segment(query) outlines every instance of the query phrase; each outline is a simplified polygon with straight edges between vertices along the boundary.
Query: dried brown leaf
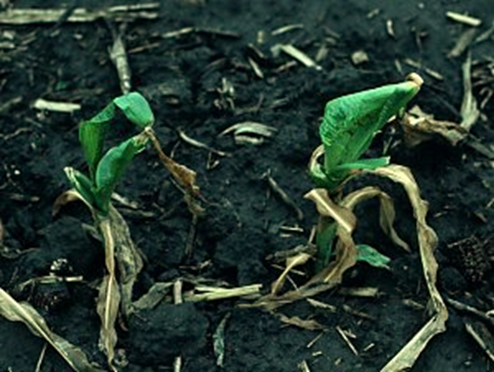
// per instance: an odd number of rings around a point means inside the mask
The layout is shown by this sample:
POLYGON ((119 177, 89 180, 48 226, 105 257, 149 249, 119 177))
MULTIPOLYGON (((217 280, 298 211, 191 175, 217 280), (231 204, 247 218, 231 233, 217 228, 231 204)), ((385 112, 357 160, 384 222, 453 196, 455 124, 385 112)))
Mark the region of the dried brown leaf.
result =
POLYGON ((358 253, 354 242, 351 236, 352 231, 348 232, 338 226, 337 232, 338 240, 335 247, 335 259, 329 265, 310 280, 307 284, 299 289, 302 291, 317 283, 323 283, 328 284, 331 288, 336 286, 341 283, 344 272, 355 265, 357 261, 357 257, 358 253))
POLYGON ((397 165, 391 165, 370 171, 370 170, 363 171, 388 178, 402 185, 407 193, 413 209, 415 218, 422 266, 430 298, 430 302, 431 308, 434 312, 433 316, 422 328, 400 351, 381 371, 388 372, 401 371, 412 367, 415 362, 430 340, 437 334, 446 331, 445 323, 448 317, 447 309, 436 286, 437 272, 438 266, 433 253, 438 241, 437 237, 433 229, 427 224, 426 219, 428 208, 427 202, 421 199, 419 188, 413 176, 408 168, 397 165))
POLYGON ((166 283, 158 282, 153 285, 146 294, 145 294, 133 303, 133 310, 140 311, 148 309, 152 309, 156 307, 170 292, 172 288, 174 283, 170 282, 166 283))
POLYGON ((235 124, 229 127, 219 134, 218 137, 220 137, 232 132, 233 132, 235 136, 244 134, 253 135, 264 137, 271 137, 277 132, 276 128, 260 123, 248 121, 247 122, 243 122, 235 124))
POLYGON ((0 287, 0 315, 11 321, 16 321, 24 323, 35 336, 44 338, 62 357, 71 367, 74 371, 81 372, 104 372, 99 366, 90 363, 83 351, 50 330, 42 316, 28 303, 19 303, 0 287))
POLYGON ((255 284, 246 286, 234 288, 211 288, 208 293, 187 295, 187 293, 184 297, 184 302, 190 302, 213 301, 223 299, 238 297, 246 296, 250 296, 259 294, 262 287, 262 284, 255 284))
POLYGON ((305 320, 300 318, 296 316, 290 317, 288 317, 282 314, 277 314, 277 315, 281 322, 291 325, 293 325, 303 329, 315 331, 316 330, 323 330, 326 328, 325 327, 321 325, 321 324, 314 320, 305 320))
POLYGON ((317 210, 319 214, 325 217, 330 217, 344 230, 349 233, 354 230, 357 221, 355 215, 351 211, 346 208, 340 206, 333 202, 329 196, 326 189, 318 188, 319 189, 314 189, 307 193, 304 198, 308 199, 314 202, 316 205, 317 210))
POLYGON ((446 121, 435 120, 433 115, 426 113, 417 105, 410 109, 408 113, 405 114, 401 122, 405 134, 404 136, 405 144, 409 147, 413 147, 423 142, 430 140, 436 135, 442 136, 454 146, 460 141, 464 139, 468 134, 467 130, 460 125, 452 122, 446 121))
POLYGON ((473 97, 471 78, 471 53, 468 53, 467 57, 465 61, 462 65, 463 85, 463 89, 464 93, 463 98, 461 109, 462 123, 461 121, 460 126, 469 132, 471 128, 477 121, 480 116, 480 112, 478 108, 477 102, 474 96, 473 97))
POLYGON ((286 280, 287 276, 292 269, 298 266, 305 264, 312 256, 306 253, 299 253, 298 255, 291 257, 286 258, 286 268, 277 280, 272 284, 272 289, 270 294, 275 295, 280 291, 284 284, 286 280))
POLYGON ((115 245, 113 233, 111 229, 111 223, 109 218, 103 218, 99 224, 100 230, 104 238, 105 246, 105 262, 108 273, 104 278, 100 288, 97 303, 97 312, 101 319, 100 342, 104 351, 107 356, 108 365, 115 371, 113 364, 115 353, 114 349, 117 341, 117 336, 115 328, 115 322, 117 317, 120 301, 120 293, 118 284, 115 275, 115 245))
POLYGON ((143 261, 141 256, 131 238, 129 229, 127 224, 118 211, 112 206, 110 206, 108 217, 114 245, 114 254, 118 267, 118 278, 121 294, 121 307, 125 316, 128 316, 132 310, 132 300, 133 286, 143 266, 143 261))
POLYGON ((465 327, 467 331, 474 339, 485 352, 490 359, 494 362, 494 338, 492 334, 487 326, 481 322, 468 319, 464 319, 465 327))
POLYGON ((434 119, 433 115, 427 114, 421 110, 418 106, 414 106, 404 118, 401 123, 405 132, 405 142, 407 146, 412 147, 430 139, 436 134, 442 136, 454 146, 460 141, 466 138, 472 127, 477 121, 480 116, 477 102, 472 92, 471 73, 471 56, 469 52, 466 59, 462 66, 463 82, 463 99, 461 109, 462 120, 460 124, 453 123, 448 121, 439 121, 434 119))
POLYGON ((185 199, 189 207, 189 210, 195 215, 200 215, 204 213, 203 209, 195 199, 200 196, 200 190, 196 182, 196 172, 176 162, 164 153, 159 142, 152 129, 148 127, 145 130, 146 135, 150 138, 161 162, 174 178, 177 182, 180 185, 184 188, 186 194, 185 199))
POLYGON ((395 218, 395 211, 393 202, 390 196, 377 187, 369 186, 355 191, 348 195, 342 200, 341 205, 346 208, 353 210, 356 205, 363 201, 376 197, 379 199, 380 205, 380 225, 385 234, 397 245, 407 251, 410 251, 408 244, 399 237, 393 226, 395 218))
POLYGON ((74 189, 73 189, 66 191, 59 195, 55 201, 53 205, 52 212, 52 216, 56 216, 60 211, 62 207, 71 202, 76 201, 82 201, 92 211, 93 209, 91 205, 87 203, 87 201, 83 198, 81 194, 74 189))

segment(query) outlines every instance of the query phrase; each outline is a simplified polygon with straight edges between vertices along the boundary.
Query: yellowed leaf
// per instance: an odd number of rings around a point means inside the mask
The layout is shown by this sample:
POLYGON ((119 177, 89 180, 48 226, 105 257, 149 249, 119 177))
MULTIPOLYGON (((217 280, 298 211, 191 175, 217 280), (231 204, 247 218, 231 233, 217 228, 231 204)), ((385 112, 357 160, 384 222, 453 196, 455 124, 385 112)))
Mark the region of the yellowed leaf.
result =
POLYGON ((74 201, 82 201, 92 212, 93 208, 86 200, 85 200, 79 192, 74 189, 72 189, 64 192, 60 195, 58 196, 53 205, 52 212, 52 216, 56 216, 60 211, 61 208, 67 204, 74 201))
POLYGON ((369 186, 353 192, 344 197, 341 203, 343 207, 353 210, 357 204, 369 199, 376 197, 379 199, 380 205, 380 225, 387 236, 397 245, 409 252, 410 250, 408 244, 403 241, 398 235, 393 226, 395 218, 395 211, 392 199, 389 195, 378 188, 379 187, 369 186))
POLYGON ((54 348, 71 367, 74 371, 81 372, 103 372, 103 370, 98 366, 89 362, 83 351, 60 336, 54 333, 50 330, 42 316, 28 303, 19 303, 0 287, 0 315, 11 321, 16 321, 24 323, 35 336, 43 338, 54 348))
POLYGON ((422 328, 380 372, 392 372, 405 370, 411 368, 430 340, 437 334, 445 331, 448 312, 440 294, 436 287, 437 271, 438 266, 433 253, 438 241, 437 237, 433 229, 427 224, 426 219, 428 208, 427 202, 421 199, 419 188, 412 174, 409 169, 403 166, 395 165, 389 165, 389 166, 370 171, 371 170, 363 171, 391 179, 395 182, 400 183, 404 188, 411 203, 416 221, 417 234, 423 271, 427 286, 430 298, 430 305, 434 313, 431 318, 422 328))
POLYGON ((115 275, 115 265, 114 250, 115 246, 114 237, 111 228, 111 224, 109 218, 104 218, 98 223, 104 239, 105 249, 105 262, 108 273, 104 278, 100 288, 97 303, 97 312, 101 319, 100 342, 107 357, 108 365, 115 371, 113 364, 115 353, 114 349, 117 341, 117 336, 115 328, 115 323, 118 313, 120 302, 120 293, 118 284, 115 275))
POLYGON ((336 223, 343 229, 347 232, 353 231, 356 225, 356 217, 351 211, 346 208, 340 206, 333 202, 329 196, 327 190, 322 188, 317 188, 319 189, 314 189, 304 195, 304 198, 308 199, 314 202, 316 205, 317 210, 319 214, 325 217, 329 217, 333 218, 336 223))
POLYGON ((314 320, 305 320, 300 318, 296 316, 290 317, 288 317, 282 314, 277 314, 278 317, 282 322, 287 324, 296 326, 303 329, 312 330, 324 330, 325 328, 321 324, 314 320))
POLYGON ((270 294, 275 295, 280 291, 284 284, 289 273, 294 267, 305 264, 311 257, 311 255, 304 253, 300 253, 295 256, 286 258, 286 268, 277 280, 272 284, 272 289, 270 294))

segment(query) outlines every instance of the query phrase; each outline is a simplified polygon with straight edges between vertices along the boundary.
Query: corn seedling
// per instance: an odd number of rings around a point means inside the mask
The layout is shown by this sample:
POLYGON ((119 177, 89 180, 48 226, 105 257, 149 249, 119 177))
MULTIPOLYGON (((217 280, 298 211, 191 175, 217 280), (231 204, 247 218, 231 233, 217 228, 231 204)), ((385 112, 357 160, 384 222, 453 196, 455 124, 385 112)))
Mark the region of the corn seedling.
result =
POLYGON ((369 198, 378 198, 380 202, 380 223, 383 230, 396 245, 408 250, 408 245, 400 239, 393 227, 395 212, 392 199, 377 186, 370 186, 343 195, 342 187, 349 179, 364 174, 372 174, 388 178, 404 187, 413 208, 423 270, 435 315, 399 353, 381 370, 388 372, 410 368, 429 340, 436 334, 444 331, 448 313, 443 301, 435 286, 437 267, 433 252, 437 242, 436 233, 426 224, 427 203, 420 198, 420 191, 409 168, 389 163, 389 157, 373 159, 361 159, 375 135, 390 119, 403 113, 406 105, 419 91, 423 80, 416 74, 411 74, 404 83, 389 85, 341 97, 328 102, 320 129, 322 144, 314 151, 309 166, 309 172, 317 187, 304 196, 314 202, 320 216, 316 231, 316 273, 314 277, 298 289, 279 295, 289 271, 296 266, 305 264, 310 257, 304 252, 286 259, 286 269, 273 285, 270 294, 260 299, 256 304, 271 310, 281 305, 318 294, 339 284, 345 271, 361 260, 377 267, 386 267, 390 260, 376 249, 364 244, 356 244, 352 236, 357 224, 357 218, 353 212, 356 205, 369 198))
MULTIPOLYGON (((344 184, 361 170, 374 170, 389 164, 389 157, 366 159, 360 157, 367 151, 376 133, 393 117, 403 112, 406 105, 419 91, 422 80, 418 75, 413 74, 403 83, 389 85, 337 98, 327 103, 323 120, 320 126, 320 136, 323 144, 314 153, 309 166, 309 173, 318 188, 326 190, 329 197, 339 198, 338 194, 344 184), (318 159, 324 152, 324 161, 322 165, 318 163, 318 159)), ((327 266, 332 254, 333 243, 337 233, 337 222, 332 222, 333 218, 321 215, 316 238, 318 253, 316 266, 318 271, 327 266)), ((369 263, 385 264, 386 259, 383 255, 377 261, 370 258, 379 258, 377 252, 367 246, 361 246, 362 258, 369 257, 369 263)), ((380 197, 384 209, 392 208, 392 204, 384 193, 374 195, 380 197)), ((390 211, 387 215, 395 213, 390 211)), ((321 191, 319 196, 325 193, 321 191)), ((313 198, 314 194, 308 196, 313 198)))
POLYGON ((109 365, 113 369, 114 349, 117 339, 115 328, 115 321, 120 307, 126 317, 132 312, 132 289, 137 276, 143 266, 142 259, 131 238, 127 224, 111 203, 111 196, 123 174, 125 169, 135 156, 144 149, 149 139, 147 133, 154 122, 154 116, 148 103, 139 93, 131 93, 117 98, 102 111, 91 119, 81 123, 79 129, 79 138, 89 170, 89 177, 68 166, 64 170, 74 190, 65 194, 68 199, 76 197, 83 200, 92 213, 95 224, 102 235, 105 248, 105 262, 107 271, 100 288, 97 306, 97 310, 102 322, 100 340, 107 357, 109 365), (104 153, 104 142, 117 108, 121 110, 127 119, 143 131, 139 134, 128 139, 104 153), (118 279, 116 273, 116 264, 118 268, 118 279))
POLYGON ((107 356, 109 366, 113 369, 114 350, 117 340, 115 324, 119 309, 126 318, 134 312, 134 305, 132 301, 132 289, 137 277, 143 266, 143 261, 130 236, 129 229, 124 219, 112 205, 111 201, 112 195, 127 166, 138 153, 150 142, 158 154, 160 160, 183 190, 188 207, 196 220, 204 211, 195 198, 199 195, 199 189, 195 182, 196 178, 195 172, 177 163, 163 153, 159 142, 152 129, 155 120, 152 110, 143 96, 135 91, 116 98, 106 108, 89 120, 82 122, 79 128, 79 138, 89 170, 88 176, 70 167, 64 169, 67 176, 74 189, 63 194, 55 203, 54 210, 73 199, 81 199, 91 210, 95 224, 103 238, 105 249, 105 262, 107 273, 100 288, 97 309, 102 322, 100 337, 100 342, 107 356), (128 120, 134 124, 141 132, 104 153, 104 145, 105 137, 115 116, 116 109, 120 109, 128 120), (118 265, 118 279, 115 273, 118 265))

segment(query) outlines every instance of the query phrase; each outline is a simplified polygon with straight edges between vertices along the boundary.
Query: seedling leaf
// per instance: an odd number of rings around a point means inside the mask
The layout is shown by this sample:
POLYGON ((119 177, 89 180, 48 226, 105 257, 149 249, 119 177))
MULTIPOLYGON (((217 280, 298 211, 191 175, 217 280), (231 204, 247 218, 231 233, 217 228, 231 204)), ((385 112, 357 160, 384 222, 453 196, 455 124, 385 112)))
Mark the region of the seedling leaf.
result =
POLYGON ((103 213, 107 213, 111 195, 117 183, 120 179, 125 169, 135 155, 143 150, 147 141, 147 136, 140 134, 129 139, 117 146, 109 150, 104 156, 99 163, 96 172, 95 181, 98 197, 101 203, 99 206, 103 213))
POLYGON ((416 74, 411 74, 408 80, 402 83, 389 85, 348 95, 329 101, 326 105, 324 117, 320 127, 320 135, 325 149, 324 172, 330 180, 329 188, 336 188, 344 181, 349 173, 336 168, 343 164, 355 162, 368 149, 374 136, 388 121, 392 117, 400 112, 419 90, 423 80, 416 74))
POLYGON ((83 199, 85 203, 93 207, 95 206, 96 197, 93 190, 94 189, 92 183, 90 179, 80 172, 71 167, 65 167, 64 170, 68 179, 72 186, 73 186, 83 199))
POLYGON ((87 121, 83 121, 80 125, 79 130, 79 139, 83 149, 86 161, 89 167, 91 178, 94 178, 96 167, 102 156, 105 136, 109 126, 109 123, 113 118, 115 114, 115 105, 112 103, 91 119, 87 121))
POLYGON ((374 248, 368 245, 362 244, 356 245, 357 251, 357 261, 365 262, 375 267, 389 269, 388 263, 391 261, 390 258, 382 254, 374 248))
POLYGON ((380 158, 360 159, 354 162, 341 164, 336 167, 335 170, 344 170, 361 169, 365 169, 372 170, 389 164, 390 158, 388 157, 382 157, 380 158))
POLYGON ((136 92, 131 92, 131 93, 115 98, 113 102, 116 106, 122 110, 127 119, 139 127, 143 129, 148 126, 152 126, 155 120, 154 115, 147 101, 140 93, 136 92))

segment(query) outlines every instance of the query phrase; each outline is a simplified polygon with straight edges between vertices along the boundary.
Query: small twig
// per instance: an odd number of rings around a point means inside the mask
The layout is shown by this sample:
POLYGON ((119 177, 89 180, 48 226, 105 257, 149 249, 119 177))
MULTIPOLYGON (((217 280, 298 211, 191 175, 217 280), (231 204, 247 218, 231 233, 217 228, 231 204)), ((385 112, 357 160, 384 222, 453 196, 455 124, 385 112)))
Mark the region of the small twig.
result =
MULTIPOLYGON (((93 22, 101 18, 110 19, 117 22, 128 21, 134 21, 138 19, 155 19, 159 16, 157 11, 151 11, 159 8, 159 3, 149 3, 147 4, 138 4, 122 6, 116 6, 108 8, 104 10, 91 11, 84 8, 75 8, 64 22, 75 23, 82 23, 93 22)), ((43 23, 58 23, 66 13, 67 9, 62 8, 60 9, 9 9, 0 13, 0 24, 15 24, 19 25, 43 23)))
POLYGON ((189 259, 192 255, 196 233, 196 229, 198 220, 198 216, 197 214, 193 214, 191 223, 188 236, 187 239, 185 249, 185 256, 189 259))
POLYGON ((187 27, 178 30, 167 32, 161 35, 162 38, 172 38, 179 37, 185 35, 194 33, 199 34, 206 34, 223 37, 236 39, 240 38, 240 34, 232 31, 219 30, 215 29, 201 28, 191 27, 187 27))
POLYGON ((306 348, 310 349, 322 336, 325 333, 323 332, 322 332, 318 335, 306 345, 306 348))
POLYGON ((304 359, 302 362, 298 364, 298 367, 301 372, 311 372, 307 362, 304 359))
POLYGON ((481 24, 481 20, 480 19, 465 15, 449 11, 449 12, 446 13, 446 16, 450 19, 457 22, 465 24, 470 26, 474 26, 475 27, 480 25, 481 24))
POLYGON ((446 298, 446 302, 452 306, 454 308, 461 311, 467 312, 474 315, 490 324, 492 326, 494 326, 494 318, 490 316, 485 312, 483 312, 473 307, 450 298, 446 298))
POLYGON ((41 370, 42 365, 44 360, 44 358, 46 351, 48 343, 45 342, 41 351, 40 356, 37 363, 36 367, 35 372, 40 372, 41 370))
POLYGON ((298 221, 303 220, 304 216, 302 211, 288 195, 286 192, 281 189, 277 183, 270 175, 270 170, 267 171, 262 177, 262 179, 266 179, 271 189, 281 198, 283 202, 289 206, 296 212, 298 221))
POLYGON ((128 61, 125 45, 123 41, 123 35, 125 31, 125 23, 121 27, 118 33, 115 28, 110 22, 106 22, 111 31, 113 40, 113 45, 109 49, 109 54, 112 61, 117 71, 120 83, 121 90, 123 94, 128 94, 131 90, 131 70, 128 61))
POLYGON ((296 30, 304 28, 304 25, 302 24, 291 24, 293 25, 289 25, 281 27, 272 31, 271 34, 273 36, 279 35, 293 30, 296 30))
MULTIPOLYGON (((179 279, 175 281, 173 288, 173 294, 174 302, 177 306, 177 304, 182 304, 183 302, 182 292, 183 282, 181 278, 179 278, 179 279)), ((182 358, 181 356, 177 356, 174 361, 173 366, 173 371, 176 372, 181 372, 182 358)))
POLYGON ((12 133, 6 134, 1 134, 0 132, 0 139, 7 140, 11 139, 23 133, 32 131, 32 129, 27 127, 23 127, 18 129, 12 133))
POLYGON ((353 353, 357 356, 359 355, 358 352, 354 346, 351 342, 346 333, 338 326, 336 326, 336 330, 347 344, 353 353))
POLYGON ((0 105, 0 115, 7 114, 10 110, 13 107, 22 102, 22 97, 18 96, 7 101, 0 105))
POLYGON ((252 285, 230 289, 221 288, 217 288, 213 291, 206 293, 200 294, 186 295, 184 299, 186 303, 187 302, 192 302, 211 301, 230 298, 251 295, 255 295, 259 294, 262 286, 263 285, 257 284, 252 285))
POLYGON ((195 147, 205 149, 216 154, 220 156, 229 156, 229 154, 215 149, 186 135, 182 130, 178 129, 177 131, 181 139, 185 142, 195 147))
POLYGON ((177 304, 182 304, 183 302, 183 298, 182 293, 183 283, 182 279, 178 278, 174 283, 173 289, 173 293, 174 303, 177 304))

